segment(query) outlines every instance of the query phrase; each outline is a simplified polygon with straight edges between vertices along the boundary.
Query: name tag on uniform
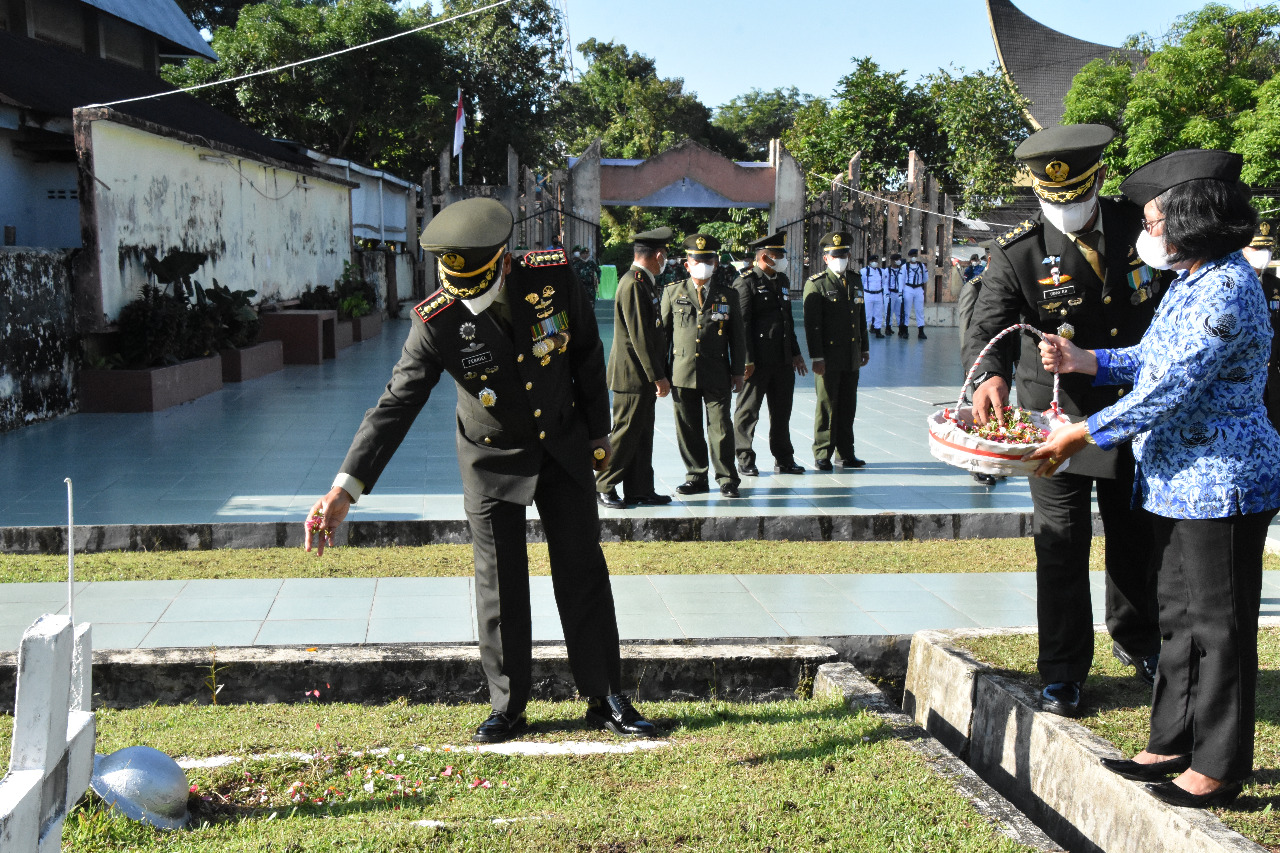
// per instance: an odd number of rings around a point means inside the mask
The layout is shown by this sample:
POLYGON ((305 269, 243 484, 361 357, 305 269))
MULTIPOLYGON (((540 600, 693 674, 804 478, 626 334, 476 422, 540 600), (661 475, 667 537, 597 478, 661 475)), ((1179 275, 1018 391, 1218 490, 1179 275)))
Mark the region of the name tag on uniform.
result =
POLYGON ((1042 298, 1048 300, 1060 298, 1068 296, 1074 296, 1077 292, 1077 288, 1073 285, 1051 288, 1047 288, 1043 291, 1042 298))
POLYGON ((493 356, 491 352, 487 351, 474 355, 462 358, 462 365, 465 369, 493 361, 493 356))

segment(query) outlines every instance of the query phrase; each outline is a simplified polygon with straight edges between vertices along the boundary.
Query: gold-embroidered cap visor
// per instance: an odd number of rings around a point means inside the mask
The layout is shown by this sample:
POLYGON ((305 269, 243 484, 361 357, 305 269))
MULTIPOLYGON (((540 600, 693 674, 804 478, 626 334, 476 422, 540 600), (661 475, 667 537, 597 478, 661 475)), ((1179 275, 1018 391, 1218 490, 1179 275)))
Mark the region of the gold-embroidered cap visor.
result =
POLYGON ((481 295, 492 286, 497 276, 501 261, 506 252, 505 245, 497 248, 491 259, 477 270, 455 271, 448 268, 442 258, 439 265, 439 274, 443 291, 455 299, 471 299, 481 295))
POLYGON ((1046 201, 1053 203, 1070 203, 1088 194, 1095 185, 1098 171, 1103 164, 1099 161, 1081 175, 1064 181, 1045 181, 1038 178, 1033 178, 1033 189, 1037 196, 1046 201))

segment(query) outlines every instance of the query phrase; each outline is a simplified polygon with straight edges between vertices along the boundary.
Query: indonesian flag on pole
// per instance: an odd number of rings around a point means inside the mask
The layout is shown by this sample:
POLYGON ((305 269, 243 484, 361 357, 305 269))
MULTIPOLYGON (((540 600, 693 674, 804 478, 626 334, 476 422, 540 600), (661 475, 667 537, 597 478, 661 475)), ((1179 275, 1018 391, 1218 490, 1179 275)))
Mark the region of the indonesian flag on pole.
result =
POLYGON ((454 157, 459 157, 462 151, 464 136, 464 129, 466 123, 462 97, 462 91, 459 87, 454 131, 453 144, 454 157))

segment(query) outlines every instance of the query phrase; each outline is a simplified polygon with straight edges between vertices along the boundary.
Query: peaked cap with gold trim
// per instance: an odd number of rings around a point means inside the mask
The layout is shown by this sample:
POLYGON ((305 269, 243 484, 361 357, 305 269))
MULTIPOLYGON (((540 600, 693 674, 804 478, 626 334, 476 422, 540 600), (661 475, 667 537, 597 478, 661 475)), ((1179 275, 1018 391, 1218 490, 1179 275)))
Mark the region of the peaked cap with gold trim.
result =
POLYGON ((785 253, 786 233, 783 231, 779 231, 748 244, 750 249, 754 252, 765 250, 779 251, 785 253))
POLYGON ((1271 249, 1275 247, 1276 229, 1276 223, 1272 220, 1263 219, 1259 221, 1250 245, 1253 248, 1271 249))
POLYGON ((841 231, 832 231, 823 235, 818 242, 825 253, 829 250, 840 251, 842 250, 846 252, 851 248, 852 240, 850 232, 841 231))
POLYGON ((1117 134, 1112 128, 1097 124, 1055 125, 1035 133, 1021 143, 1015 151, 1015 157, 1027 166, 1033 177, 1033 190, 1039 198, 1050 203, 1065 204, 1076 201, 1095 187, 1098 170, 1102 168, 1101 154, 1117 134))
POLYGON ((442 288, 445 294, 456 299, 473 299, 487 291, 497 279, 507 242, 513 229, 514 220, 505 206, 493 199, 473 198, 447 205, 424 229, 419 242, 423 249, 436 255, 442 288))
POLYGON ((712 235, 698 233, 686 237, 682 244, 688 258, 699 261, 708 261, 717 259, 720 247, 720 241, 712 235))

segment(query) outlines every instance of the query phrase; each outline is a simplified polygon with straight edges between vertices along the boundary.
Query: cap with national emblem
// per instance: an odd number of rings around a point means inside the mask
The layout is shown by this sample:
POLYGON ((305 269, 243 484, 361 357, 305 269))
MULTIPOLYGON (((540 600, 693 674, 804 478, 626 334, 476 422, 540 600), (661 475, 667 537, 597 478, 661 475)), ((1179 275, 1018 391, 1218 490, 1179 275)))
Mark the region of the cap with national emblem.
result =
POLYGON ((835 255, 840 254, 846 257, 851 247, 852 240, 850 233, 841 231, 833 231, 825 234, 819 239, 819 244, 825 254, 835 255))
POLYGON ((493 199, 473 198, 448 205, 425 227, 420 239, 421 248, 437 256, 442 288, 447 295, 457 299, 472 299, 484 293, 496 280, 508 238, 512 232, 514 220, 507 208, 493 199))
POLYGON ((1096 124, 1056 125, 1034 133, 1021 143, 1015 151, 1015 157, 1026 165, 1032 174, 1034 191, 1039 198, 1051 203, 1064 204, 1072 202, 1087 194, 1095 186, 1097 172, 1102 167, 1101 154, 1117 134, 1112 128, 1096 124))
POLYGON ((720 241, 712 235, 699 233, 687 236, 681 245, 686 251, 686 256, 692 259, 702 261, 717 260, 720 247, 720 241))
POLYGON ((656 249, 665 247, 674 235, 671 227, 663 226, 649 231, 634 234, 631 238, 632 244, 643 244, 652 248, 656 249))
POLYGON ((750 249, 754 252, 765 250, 781 252, 785 253, 785 249, 786 235, 784 231, 779 231, 748 244, 750 249))
POLYGON ((1234 184, 1238 182, 1243 162, 1242 155, 1231 152, 1209 149, 1183 149, 1161 156, 1140 167, 1121 183, 1120 190, 1133 202, 1142 206, 1175 186, 1197 179, 1215 179, 1234 184))
POLYGON ((1255 234, 1250 245, 1251 248, 1265 249, 1270 249, 1274 248, 1275 242, 1275 222, 1271 220, 1260 220, 1255 231, 1255 234))

